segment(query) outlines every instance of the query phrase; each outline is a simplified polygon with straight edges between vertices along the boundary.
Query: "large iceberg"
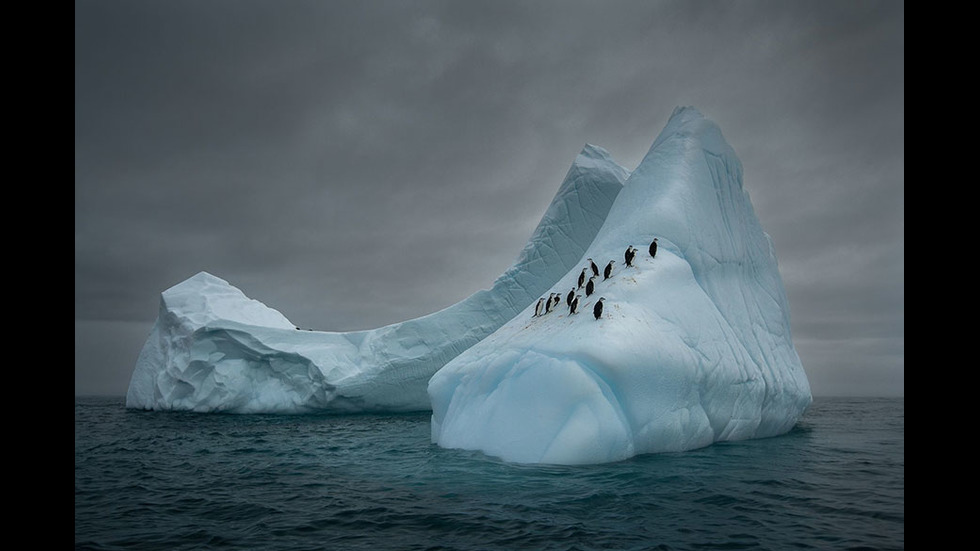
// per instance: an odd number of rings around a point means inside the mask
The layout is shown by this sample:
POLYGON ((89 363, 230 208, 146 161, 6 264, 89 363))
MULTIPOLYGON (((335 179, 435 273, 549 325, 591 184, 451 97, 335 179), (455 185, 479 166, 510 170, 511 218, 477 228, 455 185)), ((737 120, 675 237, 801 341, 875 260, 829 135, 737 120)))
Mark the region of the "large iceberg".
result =
POLYGON ((601 268, 615 259, 610 279, 596 278, 595 293, 588 297, 583 289, 579 313, 571 314, 565 307, 537 317, 532 306, 456 358, 432 377, 428 389, 432 404, 431 439, 442 447, 476 450, 514 462, 572 464, 611 462, 645 453, 689 450, 721 441, 774 436, 792 429, 811 402, 809 383, 792 342, 787 301, 770 238, 762 229, 742 184, 742 167, 717 126, 693 108, 678 108, 619 193, 602 228, 577 263, 546 292, 566 294, 578 285, 578 278, 591 257, 601 268), (631 245, 638 249, 632 268, 624 266, 624 251, 631 245), (601 318, 593 316, 594 303, 604 297, 601 318), (656 237, 659 247, 653 258, 647 248, 656 237))
POLYGON ((128 389, 126 403, 128 408, 253 413, 424 411, 431 409, 426 387, 431 376, 446 363, 514 317, 572 268, 592 241, 628 175, 603 149, 587 145, 574 161, 556 195, 515 264, 496 280, 493 286, 443 310, 420 318, 367 331, 345 332, 300 331, 279 312, 249 298, 224 280, 203 271, 162 293, 158 318, 139 356, 128 389))

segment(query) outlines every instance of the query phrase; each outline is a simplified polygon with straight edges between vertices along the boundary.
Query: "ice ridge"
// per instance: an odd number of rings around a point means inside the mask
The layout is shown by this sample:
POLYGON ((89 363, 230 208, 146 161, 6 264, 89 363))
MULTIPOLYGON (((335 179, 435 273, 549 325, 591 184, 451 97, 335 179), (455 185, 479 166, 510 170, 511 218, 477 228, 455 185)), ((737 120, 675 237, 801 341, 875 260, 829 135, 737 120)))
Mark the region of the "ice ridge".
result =
POLYGON ((162 292, 158 318, 137 360, 127 393, 126 407, 139 409, 248 413, 361 412, 390 412, 430 410, 427 381, 438 369, 522 311, 578 261, 595 236, 628 175, 603 149, 588 144, 574 161, 551 204, 512 267, 495 280, 490 289, 482 290, 454 305, 427 316, 366 331, 344 332, 299 331, 279 312, 249 298, 226 281, 204 271, 162 292))

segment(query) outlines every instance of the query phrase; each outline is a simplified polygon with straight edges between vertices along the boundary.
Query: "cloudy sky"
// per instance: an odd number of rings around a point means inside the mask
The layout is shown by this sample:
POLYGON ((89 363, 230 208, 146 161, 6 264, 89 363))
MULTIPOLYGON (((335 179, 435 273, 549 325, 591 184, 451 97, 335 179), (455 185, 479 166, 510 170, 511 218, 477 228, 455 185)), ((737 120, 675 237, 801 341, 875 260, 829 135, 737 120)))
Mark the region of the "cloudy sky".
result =
POLYGON ((743 163, 744 183, 763 226, 774 242, 790 304, 795 343, 816 395, 904 395, 904 3, 897 1, 830 0, 654 1, 421 1, 77 0, 75 4, 75 394, 124 395, 140 349, 157 315, 160 292, 203 270, 215 274, 282 313, 298 326, 326 330, 368 329, 437 311, 489 285, 515 258, 543 214, 575 156, 586 143, 603 146, 627 169, 634 169, 677 105, 692 105, 718 124, 743 163))

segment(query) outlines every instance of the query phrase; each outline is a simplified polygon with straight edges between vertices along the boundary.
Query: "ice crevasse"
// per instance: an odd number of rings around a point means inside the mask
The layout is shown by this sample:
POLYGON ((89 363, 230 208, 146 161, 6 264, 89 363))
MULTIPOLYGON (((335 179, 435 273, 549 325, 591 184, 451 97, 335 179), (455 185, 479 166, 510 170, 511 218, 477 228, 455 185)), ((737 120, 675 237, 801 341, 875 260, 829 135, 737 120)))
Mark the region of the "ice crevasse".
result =
POLYGON ((771 240, 761 227, 742 183, 742 165, 717 126, 694 108, 678 108, 637 168, 629 176, 588 249, 543 295, 576 291, 580 296, 579 313, 571 314, 565 304, 545 315, 535 317, 533 304, 484 339, 456 356, 429 380, 432 441, 443 447, 476 450, 510 461, 524 463, 582 464, 618 461, 638 454, 690 450, 717 442, 773 436, 790 431, 811 403, 810 386, 792 341, 788 304, 771 240), (602 269, 614 259, 611 278, 596 277, 594 294, 587 297, 577 282, 590 257, 602 269), (629 245, 638 249, 632 267, 625 266, 624 252, 629 245), (601 318, 594 318, 593 306, 604 297, 601 318), (659 246, 653 258, 647 248, 656 237, 659 246))
POLYGON ((587 145, 574 161, 542 219, 513 265, 494 282, 491 288, 476 293, 453 306, 416 319, 365 331, 331 332, 298 330, 283 314, 249 297, 225 280, 204 271, 162 292, 157 320, 138 357, 127 393, 126 406, 137 409, 248 413, 367 412, 429 411, 427 384, 433 374, 460 353, 480 341, 523 310, 572 268, 592 241, 628 175, 602 148, 587 145))

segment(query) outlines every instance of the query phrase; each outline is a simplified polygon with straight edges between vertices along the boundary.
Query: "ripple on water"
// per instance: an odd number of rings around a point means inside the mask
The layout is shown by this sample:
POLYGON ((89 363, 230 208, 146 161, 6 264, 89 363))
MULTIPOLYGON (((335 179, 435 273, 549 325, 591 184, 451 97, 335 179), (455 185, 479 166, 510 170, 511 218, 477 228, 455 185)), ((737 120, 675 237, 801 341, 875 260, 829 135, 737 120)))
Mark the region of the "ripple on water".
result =
POLYGON ((417 550, 563 549, 904 549, 904 400, 817 400, 797 428, 782 437, 717 445, 680 454, 647 455, 612 464, 574 467, 513 465, 475 452, 440 449, 429 441, 429 414, 330 416, 254 416, 126 411, 121 399, 75 399, 75 542, 78 549, 394 549, 417 550))

